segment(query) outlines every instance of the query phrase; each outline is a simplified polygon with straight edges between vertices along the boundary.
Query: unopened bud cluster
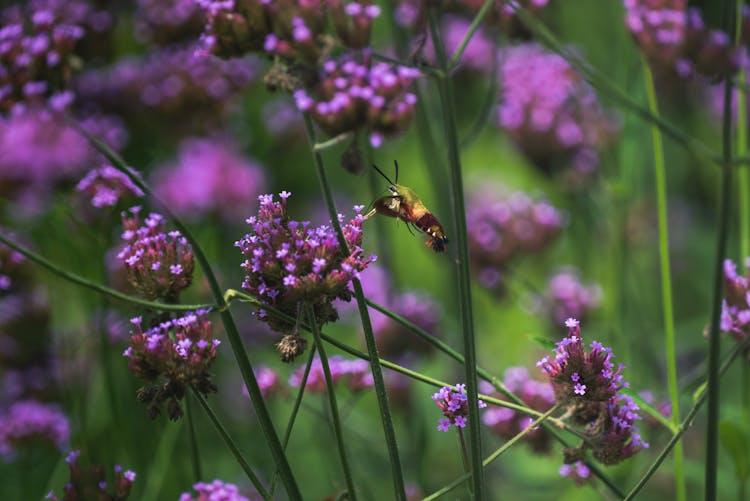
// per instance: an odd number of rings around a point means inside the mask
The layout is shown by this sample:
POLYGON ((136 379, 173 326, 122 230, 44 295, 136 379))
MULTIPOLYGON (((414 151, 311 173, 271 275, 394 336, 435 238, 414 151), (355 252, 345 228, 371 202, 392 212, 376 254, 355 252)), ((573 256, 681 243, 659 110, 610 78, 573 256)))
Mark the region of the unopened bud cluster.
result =
POLYGON ((148 299, 162 299, 168 301, 174 301, 182 290, 191 284, 194 265, 194 256, 190 245, 180 232, 175 230, 167 232, 165 219, 160 214, 152 213, 144 219, 141 227, 140 207, 134 207, 122 214, 124 231, 122 237, 127 244, 117 256, 124 264, 128 281, 142 296, 148 299))
POLYGON ((91 500, 112 501, 125 501, 129 496, 136 477, 136 473, 131 470, 125 470, 119 465, 114 466, 114 480, 111 486, 107 481, 104 467, 100 465, 81 465, 80 451, 73 451, 66 458, 70 471, 70 479, 63 489, 63 494, 60 499, 52 491, 44 498, 53 501, 87 501, 91 500))
POLYGON ((412 83, 421 73, 416 69, 383 62, 374 62, 367 56, 360 58, 348 55, 340 58, 327 60, 322 66, 317 85, 313 89, 295 91, 294 96, 299 111, 309 112, 314 121, 326 132, 333 136, 346 132, 357 131, 364 128, 370 131, 370 144, 374 147, 378 147, 382 144, 384 137, 392 136, 404 130, 412 120, 416 96, 408 90, 412 83))
POLYGON ((621 364, 616 368, 614 364, 612 350, 595 341, 590 344, 590 351, 586 352, 577 320, 570 318, 565 323, 569 330, 568 336, 558 342, 552 358, 546 356, 536 364, 547 374, 553 387, 556 401, 567 407, 566 416, 574 424, 582 427, 587 439, 579 448, 571 450, 575 453, 566 454, 566 463, 571 463, 581 458, 584 450, 589 448, 597 460, 608 465, 616 464, 649 446, 641 437, 635 422, 641 418, 638 412, 639 408, 630 396, 624 394, 620 391, 629 386, 621 374, 623 368, 621 364))
POLYGON ((151 328, 144 330, 142 326, 142 320, 139 316, 131 320, 133 326, 130 338, 130 345, 122 354, 129 359, 128 367, 136 376, 149 382, 166 379, 166 382, 141 388, 138 392, 138 398, 148 406, 147 410, 152 420, 160 413, 162 403, 167 402, 168 417, 173 420, 179 419, 182 414, 179 403, 187 389, 191 387, 204 394, 217 391, 209 371, 212 363, 216 356, 216 349, 220 341, 214 337, 207 311, 200 310, 175 319, 164 321, 151 328))

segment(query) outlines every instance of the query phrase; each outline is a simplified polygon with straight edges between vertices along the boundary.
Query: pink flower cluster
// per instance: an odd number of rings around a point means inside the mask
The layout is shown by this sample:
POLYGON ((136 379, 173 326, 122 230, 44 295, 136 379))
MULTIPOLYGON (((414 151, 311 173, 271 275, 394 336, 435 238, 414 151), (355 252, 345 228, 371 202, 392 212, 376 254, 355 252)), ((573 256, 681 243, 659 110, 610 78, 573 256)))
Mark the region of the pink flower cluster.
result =
MULTIPOLYGON (((374 385, 369 363, 361 359, 348 359, 335 355, 328 358, 331 377, 334 384, 340 383, 354 391, 370 388, 374 385)), ((306 384, 306 389, 316 393, 323 393, 327 391, 325 377, 322 364, 320 358, 316 356, 312 363, 306 384)), ((289 385, 293 387, 300 387, 306 366, 301 366, 289 377, 289 385)))
MULTIPOLYGON (((457 384, 454 389, 448 386, 444 386, 436 393, 432 395, 432 398, 441 410, 444 417, 440 419, 437 430, 447 432, 452 425, 460 429, 466 427, 469 411, 468 401, 465 384, 457 384)), ((478 404, 478 408, 484 408, 488 405, 479 399, 478 404)))
POLYGON ((21 400, 12 404, 0 417, 0 457, 8 458, 14 455, 15 451, 24 443, 34 441, 46 442, 56 448, 61 450, 66 447, 70 438, 70 426, 67 418, 61 411, 57 405, 39 402, 34 400, 21 400))
POLYGON ((568 268, 555 273, 548 281, 544 298, 544 305, 552 323, 556 326, 562 324, 567 318, 575 318, 581 321, 586 319, 592 311, 600 305, 602 297, 602 291, 600 286, 596 284, 586 285, 582 283, 576 269, 568 268))
POLYGON ((44 498, 53 501, 77 501, 86 499, 125 501, 129 496, 137 474, 131 470, 125 470, 119 465, 115 465, 114 470, 115 474, 113 485, 110 487, 106 480, 104 469, 101 465, 81 465, 80 451, 72 451, 66 458, 70 471, 70 481, 64 486, 62 498, 58 498, 52 490, 44 498))
MULTIPOLYGON (((750 331, 750 274, 746 273, 744 277, 738 273, 736 264, 727 258, 724 262, 724 296, 720 324, 721 330, 731 334, 738 342, 745 339, 750 331)), ((746 265, 750 270, 750 257, 746 261, 746 265)))
POLYGON ((110 165, 106 165, 99 168, 93 169, 87 173, 85 177, 79 182, 76 188, 77 190, 86 194, 91 198, 91 203, 95 208, 109 207, 113 207, 122 199, 133 196, 138 197, 144 196, 142 190, 132 183, 129 177, 110 165))
POLYGON ((216 479, 209 483, 203 482, 199 482, 193 485, 193 489, 196 491, 197 495, 195 498, 189 491, 182 494, 177 501, 251 501, 246 497, 241 495, 237 486, 218 479, 216 479))

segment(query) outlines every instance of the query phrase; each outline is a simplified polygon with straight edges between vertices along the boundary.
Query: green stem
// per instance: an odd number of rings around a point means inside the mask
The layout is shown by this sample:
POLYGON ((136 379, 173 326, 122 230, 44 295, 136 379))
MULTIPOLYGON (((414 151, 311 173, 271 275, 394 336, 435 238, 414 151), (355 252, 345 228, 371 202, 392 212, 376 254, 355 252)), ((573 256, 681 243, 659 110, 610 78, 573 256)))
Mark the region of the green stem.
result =
POLYGON ((319 143, 314 144, 312 148, 315 153, 320 152, 330 148, 347 141, 353 137, 353 133, 347 132, 339 135, 326 141, 319 143))
POLYGON ((468 481, 472 475, 469 456, 462 428, 457 428, 457 431, 459 438, 461 450, 462 463, 463 465, 465 474, 464 475, 467 489, 471 498, 473 495, 472 484, 468 481))
MULTIPOLYGON (((449 72, 457 66, 471 39, 490 10, 494 3, 494 0, 486 0, 474 18, 466 34, 451 58, 444 67, 444 71, 449 72)), ((433 42, 435 44, 434 39, 433 42)))
MULTIPOLYGON (((355 278, 352 282, 361 320, 368 352, 375 390, 389 456, 396 497, 399 501, 406 501, 406 496, 402 470, 390 408, 377 349, 370 319, 360 281, 355 278)), ((337 212, 321 155, 313 150, 313 156, 317 174, 329 214, 331 222, 342 250, 347 249, 348 245, 338 220, 337 212)), ((308 114, 303 114, 309 142, 315 145, 315 131, 311 120, 308 114)))
POLYGON ((284 453, 263 399, 261 391, 234 321, 216 277, 202 249, 189 230, 167 205, 159 200, 148 185, 143 181, 139 173, 130 168, 118 154, 110 149, 107 145, 75 124, 78 131, 87 138, 94 148, 109 160, 114 167, 128 176, 131 181, 160 205, 176 227, 191 244, 196 259, 198 260, 220 313, 221 319, 242 376, 249 393, 251 402, 263 433, 290 499, 301 501, 302 497, 288 461, 284 453))
POLYGON ((95 291, 107 296, 129 303, 147 308, 163 311, 188 311, 200 309, 213 309, 217 306, 210 304, 197 304, 193 305, 171 304, 162 303, 143 300, 128 295, 86 279, 76 274, 67 271, 43 257, 0 234, 0 242, 13 249, 32 261, 64 279, 95 291))
POLYGON ((224 427, 204 397, 197 391, 193 388, 193 394, 208 416, 215 428, 246 475, 263 499, 267 500, 272 499, 270 495, 245 459, 241 452, 224 427))
MULTIPOLYGON (((662 297, 662 312, 664 324, 668 387, 672 412, 671 420, 674 425, 678 425, 680 420, 674 321, 671 274, 670 266, 668 230, 668 216, 666 171, 661 132, 658 127, 652 124, 651 129, 652 137, 658 213, 659 248, 662 297)), ((682 501, 686 499, 682 443, 678 442, 675 447, 674 461, 676 492, 676 500, 682 501)), ((642 56, 642 62, 645 86, 648 100, 649 110, 654 116, 659 116, 659 110, 653 76, 645 56, 642 56)))
POLYGON ((308 321, 312 328, 313 335, 319 356, 325 379, 330 410, 330 415, 337 446, 348 491, 348 498, 353 501, 356 501, 355 485, 352 477, 346 450, 345 444, 333 381, 331 374, 325 349, 321 336, 321 334, 314 311, 311 305, 306 305, 308 321))
POLYGON ((475 121, 467 133, 460 142, 460 149, 465 150, 476 140, 484 129, 495 110, 495 103, 497 99, 498 90, 499 56, 499 43, 495 43, 492 56, 492 64, 489 70, 489 75, 487 92, 480 105, 480 111, 475 121))
MULTIPOLYGON (((476 408, 477 396, 476 351, 472 309, 470 269, 462 175, 453 99, 453 84, 448 75, 449 69, 443 44, 438 29, 437 12, 431 7, 427 9, 433 43, 439 64, 447 74, 437 80, 442 110, 445 139, 447 144, 453 203, 453 217, 456 234, 456 243, 457 251, 456 269, 458 280, 459 309, 461 324, 461 333, 464 341, 465 375, 469 408, 476 408)), ((475 498, 479 500, 484 498, 484 488, 479 414, 472 411, 469 415, 469 438, 473 488, 475 498)))
POLYGON ((201 468, 201 464, 197 438, 195 428, 194 418, 190 402, 191 398, 190 395, 186 395, 184 399, 188 424, 191 452, 191 456, 193 471, 193 475, 196 482, 202 481, 203 480, 201 468))
MULTIPOLYGON (((513 445, 534 429, 542 424, 546 420, 560 407, 559 402, 543 414, 539 415, 537 419, 509 440, 502 446, 495 451, 483 461, 483 466, 486 467, 501 455, 513 445)), ((446 494, 469 478, 469 474, 465 474, 444 487, 423 499, 422 501, 431 501, 440 497, 446 494)))

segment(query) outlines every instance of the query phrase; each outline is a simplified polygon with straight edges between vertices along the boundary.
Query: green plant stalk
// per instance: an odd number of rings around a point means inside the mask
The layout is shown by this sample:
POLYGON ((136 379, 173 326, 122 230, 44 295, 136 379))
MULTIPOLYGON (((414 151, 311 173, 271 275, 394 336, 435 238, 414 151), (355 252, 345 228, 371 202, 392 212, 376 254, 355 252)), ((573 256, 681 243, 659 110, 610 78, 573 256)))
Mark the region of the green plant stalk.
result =
POLYGON ((1 243, 15 250, 40 266, 68 281, 85 287, 107 296, 142 307, 163 311, 190 311, 200 309, 215 309, 217 305, 209 304, 196 304, 192 305, 176 304, 170 304, 148 301, 133 297, 84 278, 76 274, 67 271, 38 254, 28 249, 9 239, 0 233, 0 243, 1 243))
MULTIPOLYGON (((652 124, 651 129, 652 137, 657 200, 659 243, 660 269, 662 297, 662 313, 664 325, 668 387, 672 412, 671 420, 674 425, 679 425, 680 420, 674 320, 668 232, 668 216, 666 170, 661 132, 658 127, 652 124)), ((674 451, 674 460, 676 497, 677 501, 686 501, 686 492, 684 472, 684 456, 681 442, 677 442, 674 451)), ((659 116, 657 97, 652 73, 646 58, 642 56, 642 64, 649 111, 655 116, 659 116)))
MULTIPOLYGON (((476 347, 474 331, 471 292, 471 282, 462 174, 454 109, 452 81, 447 74, 449 70, 444 47, 438 29, 437 13, 431 6, 428 10, 428 17, 433 43, 439 64, 447 73, 437 81, 441 104, 445 137, 447 145, 453 203, 453 216, 456 233, 456 245, 458 253, 456 264, 456 269, 458 280, 459 309, 461 324, 461 331, 464 342, 465 375, 469 408, 476 409, 477 401, 476 347)), ((472 473, 473 496, 478 500, 484 499, 485 490, 484 486, 479 416, 477 412, 469 412, 469 429, 470 459, 472 473)))
POLYGON ((474 18, 468 30, 463 39, 454 53, 443 69, 445 72, 449 72, 457 66, 471 39, 479 27, 480 24, 488 14, 490 9, 494 3, 494 0, 486 0, 474 18))
MULTIPOLYGON (((158 435, 158 442, 151 456, 152 461, 149 465, 148 471, 160 472, 168 470, 174 454, 178 436, 181 428, 178 423, 167 422, 158 435)), ((161 499, 161 492, 165 475, 147 475, 145 485, 141 493, 140 501, 157 501, 161 499)))
POLYGON ((204 397, 192 387, 192 392, 196 399, 201 405, 217 431, 238 463, 245 473, 247 477, 251 482, 263 499, 268 500, 272 499, 270 495, 245 459, 241 452, 224 427, 218 417, 213 411, 204 397))
POLYGON ((355 486, 350 467, 347 455, 344 437, 335 393, 335 389, 324 345, 321 337, 321 333, 312 306, 306 304, 306 310, 308 321, 312 328, 313 335, 319 356, 325 379, 330 412, 331 423, 334 433, 345 479, 348 491, 348 498, 353 501, 356 501, 356 495, 355 486))
MULTIPOLYGON (((483 461, 483 466, 486 467, 531 431, 542 424, 546 420, 559 408, 560 403, 558 403, 543 414, 539 415, 537 419, 526 427, 495 451, 483 461)), ((465 474, 439 490, 425 497, 422 501, 432 501, 446 494, 456 487, 460 485, 468 479, 469 474, 465 474)))
MULTIPOLYGON (((708 392, 704 391, 699 394, 693 406, 689 411, 677 431, 644 474, 633 488, 622 500, 625 501, 632 499, 638 494, 657 470, 674 446, 681 440, 682 436, 690 427, 698 411, 707 398, 708 392)), ((737 343, 718 371, 718 376, 722 377, 734 361, 748 346, 750 338, 746 338, 743 342, 737 343)))
MULTIPOLYGON (((380 360, 364 295, 360 281, 355 278, 352 282, 364 333, 377 400, 392 472, 396 500, 405 501, 406 496, 402 470, 389 402, 380 364, 380 360)), ((336 232, 339 243, 341 249, 348 249, 347 243, 337 217, 337 213, 330 186, 328 182, 322 158, 320 153, 312 151, 317 174, 325 200, 332 226, 336 232)), ((303 113, 306 130, 310 144, 315 144, 315 132, 311 119, 307 113, 303 113)))
POLYGON ((164 210, 175 226, 191 244, 196 259, 198 260, 213 296, 233 352, 250 397, 251 402, 263 433, 290 499, 301 501, 302 497, 288 461, 282 448, 264 401, 258 384, 235 323, 222 294, 218 281, 202 249, 189 230, 167 205, 160 201, 138 173, 126 165, 123 159, 100 140, 82 129, 76 124, 72 125, 116 168, 125 175, 146 194, 150 195, 164 210))
POLYGON ((499 67, 498 54, 499 46, 496 40, 492 56, 492 63, 489 72, 489 78, 487 82, 488 88, 480 106, 480 111, 475 121, 469 130, 460 142, 460 150, 465 150, 477 139, 486 126, 491 116, 495 110, 495 103, 497 99, 498 89, 498 79, 499 67))
POLYGON ((203 481, 202 475, 200 456, 195 428, 195 424, 190 402, 191 397, 186 394, 184 399, 188 424, 191 453, 191 459, 193 470, 193 475, 196 482, 203 481))

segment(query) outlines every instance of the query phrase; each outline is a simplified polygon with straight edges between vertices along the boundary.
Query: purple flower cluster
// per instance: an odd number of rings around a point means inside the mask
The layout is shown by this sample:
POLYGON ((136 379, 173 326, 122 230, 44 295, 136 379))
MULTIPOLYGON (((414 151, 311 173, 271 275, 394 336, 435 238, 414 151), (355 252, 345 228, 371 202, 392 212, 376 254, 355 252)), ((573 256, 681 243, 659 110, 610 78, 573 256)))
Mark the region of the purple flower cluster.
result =
POLYGON ((609 143, 616 131, 616 125, 607 115, 599 103, 594 91, 565 59, 535 44, 530 43, 510 47, 502 51, 499 56, 501 65, 499 83, 500 103, 497 109, 497 123, 513 140, 519 148, 536 166, 546 173, 561 171, 566 182, 575 187, 592 175, 598 164, 600 150, 609 143))
MULTIPOLYGON (((496 55, 498 47, 490 31, 480 26, 472 37, 465 50, 460 61, 462 69, 466 69, 476 72, 486 73, 490 72, 493 66, 493 59, 496 55)), ((443 17, 441 37, 447 53, 452 54, 457 50, 469 29, 471 24, 471 20, 452 15, 443 17)), ((424 56, 429 61, 436 61, 434 45, 431 36, 424 46, 424 56)))
POLYGON ((135 32, 139 39, 159 45, 165 45, 197 38, 202 31, 205 21, 200 7, 195 0, 137 0, 137 6, 134 14, 135 32))
POLYGON ((417 69, 401 66, 395 67, 389 63, 379 62, 373 63, 367 56, 361 62, 350 56, 345 56, 337 60, 331 59, 323 63, 321 74, 314 90, 297 90, 294 95, 298 109, 309 113, 313 119, 324 131, 333 136, 346 132, 353 132, 364 128, 370 131, 369 143, 374 147, 379 147, 385 137, 397 134, 405 129, 411 121, 417 96, 407 90, 420 74, 417 69))
MULTIPOLYGON (((570 318, 565 323, 569 330, 569 336, 557 343, 553 360, 546 356, 537 363, 546 373, 552 383, 556 401, 567 405, 568 410, 566 414, 576 424, 583 426, 588 439, 582 447, 590 447, 595 458, 606 465, 615 464, 650 446, 642 440, 634 421, 641 419, 638 406, 631 398, 619 391, 629 386, 621 374, 622 365, 615 369, 612 350, 595 341, 590 344, 591 350, 586 354, 578 321, 570 318)), ((566 455, 566 463, 571 463, 578 459, 581 451, 573 449, 579 453, 566 455)))
POLYGON ((181 143, 176 161, 162 167, 154 174, 153 185, 156 195, 178 214, 195 219, 214 213, 224 222, 229 223, 240 221, 246 209, 265 189, 265 176, 260 166, 245 157, 240 151, 238 146, 230 138, 188 138, 181 143))
MULTIPOLYGON (((284 385, 277 372, 270 368, 265 366, 261 366, 253 370, 262 395, 264 399, 271 397, 283 391, 284 385)), ((249 393, 246 387, 243 385, 243 394, 249 397, 249 393)))
POLYGON ((250 0, 241 3, 229 0, 196 0, 203 10, 208 22, 202 38, 206 50, 222 57, 233 57, 251 52, 263 52, 293 60, 303 60, 313 63, 330 50, 331 42, 325 33, 326 23, 328 16, 341 44, 347 47, 357 49, 364 48, 369 44, 372 22, 380 13, 380 7, 367 0, 357 1, 335 0, 285 0, 272 2, 263 0, 250 0))
POLYGON ((574 481, 578 487, 582 487, 589 478, 591 473, 589 467, 585 465, 582 461, 579 460, 571 464, 563 464, 559 469, 559 474, 563 477, 568 477, 574 480, 574 481))
POLYGON ((473 270, 482 286, 497 293, 503 293, 503 274, 506 267, 514 258, 543 250, 557 237, 564 224, 563 214, 546 201, 535 201, 523 192, 516 192, 510 195, 504 194, 501 187, 491 186, 485 181, 484 187, 469 194, 467 208, 468 233, 470 254, 473 270))
MULTIPOLYGON (((283 191, 280 195, 281 201, 274 201, 274 195, 261 195, 258 214, 246 220, 253 230, 235 243, 247 258, 242 265, 247 274, 242 285, 244 289, 262 301, 291 316, 297 318, 303 305, 307 304, 313 307, 317 321, 321 323, 337 320, 338 315, 333 305, 335 299, 349 301, 353 295, 348 284, 374 260, 375 256, 365 257, 360 246, 362 241, 362 206, 355 207, 356 217, 342 227, 348 249, 341 249, 335 231, 328 224, 313 229, 309 221, 298 222, 289 218, 287 211, 287 200, 291 194, 283 191)), ((289 334, 294 331, 294 325, 268 314, 262 308, 258 314, 275 331, 289 334)), ((304 350, 304 341, 295 334, 293 346, 279 346, 284 360, 289 361, 304 350)), ((343 223, 343 216, 339 214, 339 222, 343 223)))
POLYGON ((240 494, 237 486, 233 484, 224 482, 220 480, 216 479, 212 483, 199 482, 193 485, 193 489, 197 492, 197 497, 193 497, 192 493, 186 492, 179 497, 178 501, 248 501, 250 499, 240 494))
MULTIPOLYGON (((353 391, 367 389, 373 387, 373 379, 368 362, 361 359, 347 359, 343 357, 334 355, 329 357, 328 361, 333 384, 341 383, 353 391)), ((326 393, 326 383, 322 363, 317 355, 311 366, 306 385, 306 390, 318 393, 326 393)), ((289 385, 293 387, 300 387, 306 366, 300 366, 289 378, 289 385)))
POLYGON ((91 198, 91 203, 95 208, 111 207, 115 206, 121 199, 125 199, 133 196, 138 197, 142 197, 143 193, 141 189, 134 185, 130 178, 111 165, 106 165, 99 168, 93 169, 86 174, 77 185, 76 189, 91 198))
POLYGON ((144 111, 152 111, 168 120, 171 129, 178 123, 180 130, 210 130, 224 114, 231 99, 238 95, 256 77, 256 62, 248 58, 223 61, 217 58, 196 54, 193 48, 166 48, 141 57, 122 58, 114 66, 81 74, 76 83, 76 91, 81 101, 127 116, 133 116, 144 111))
MULTIPOLYGON (((12 249, 0 243, 0 297, 1 297, 10 290, 13 284, 14 276, 19 264, 26 260, 23 255, 12 249)), ((0 315, 0 324, 2 324, 3 316, 0 315)))
POLYGON ((163 299, 169 301, 175 300, 181 291, 191 284, 194 265, 194 256, 191 246, 178 230, 166 231, 166 222, 162 215, 152 213, 146 217, 141 227, 140 212, 141 208, 137 206, 122 214, 124 232, 121 237, 127 244, 117 256, 124 264, 128 281, 142 296, 148 299, 163 299))
MULTIPOLYGON (((721 331, 729 333, 739 342, 744 340, 750 332, 750 272, 744 276, 738 275, 736 263, 727 258, 724 262, 724 296, 720 324, 721 331)), ((750 257, 746 261, 746 267, 750 270, 750 257)))
POLYGON ((129 361, 128 367, 139 378, 152 382, 161 377, 167 379, 166 383, 160 386, 145 387, 139 390, 138 399, 148 404, 149 417, 155 418, 160 412, 159 404, 168 400, 168 416, 174 421, 183 415, 178 403, 182 398, 187 387, 191 386, 204 394, 215 392, 216 388, 211 379, 209 369, 216 356, 216 349, 220 341, 214 337, 211 324, 208 318, 208 311, 200 310, 187 313, 182 317, 164 321, 155 326, 143 331, 141 316, 131 319, 132 329, 130 339, 130 346, 122 353, 129 361))
POLYGON ((132 486, 136 478, 136 473, 131 470, 125 470, 119 465, 115 465, 114 469, 115 475, 111 489, 106 480, 104 469, 101 465, 91 465, 83 466, 80 461, 80 451, 72 451, 66 458, 70 471, 70 481, 64 486, 62 498, 58 498, 51 490, 44 499, 54 501, 104 500, 123 501, 129 497, 132 486))
MULTIPOLYGON (((555 395, 550 383, 532 379, 525 367, 512 367, 506 369, 503 382, 504 386, 516 395, 530 408, 540 412, 546 412, 555 404, 555 395)), ((510 439, 528 427, 535 419, 511 409, 503 407, 491 407, 484 412, 482 418, 483 423, 489 427, 492 432, 505 439, 510 439)), ((550 435, 542 429, 538 427, 525 434, 524 440, 537 452, 547 452, 550 447, 550 435)), ((496 398, 504 398, 499 393, 496 398)))
MULTIPOLYGON (((443 415, 439 422, 437 430, 447 432, 452 425, 460 429, 465 427, 467 423, 467 417, 469 413, 468 401, 465 384, 456 384, 454 389, 448 386, 444 386, 436 393, 431 397, 442 411, 443 415)), ((478 404, 479 409, 487 407, 486 403, 480 400, 478 404)))
POLYGON ((602 294, 601 287, 596 284, 588 285, 581 283, 578 273, 574 268, 561 270, 552 276, 548 282, 543 302, 552 323, 556 326, 564 323, 567 318, 575 318, 581 321, 585 320, 592 311, 600 305, 602 294))
POLYGON ((687 78, 697 74, 709 77, 719 76, 737 71, 745 58, 744 52, 735 51, 728 35, 721 31, 707 28, 699 8, 687 8, 687 0, 623 0, 626 12, 625 24, 652 65, 683 78, 687 78))
POLYGON ((70 436, 70 428, 68 420, 57 405, 44 403, 33 400, 22 400, 14 403, 0 417, 0 457, 9 458, 13 456, 16 449, 24 443, 31 441, 41 441, 49 443, 54 447, 61 450, 67 447, 70 436))

